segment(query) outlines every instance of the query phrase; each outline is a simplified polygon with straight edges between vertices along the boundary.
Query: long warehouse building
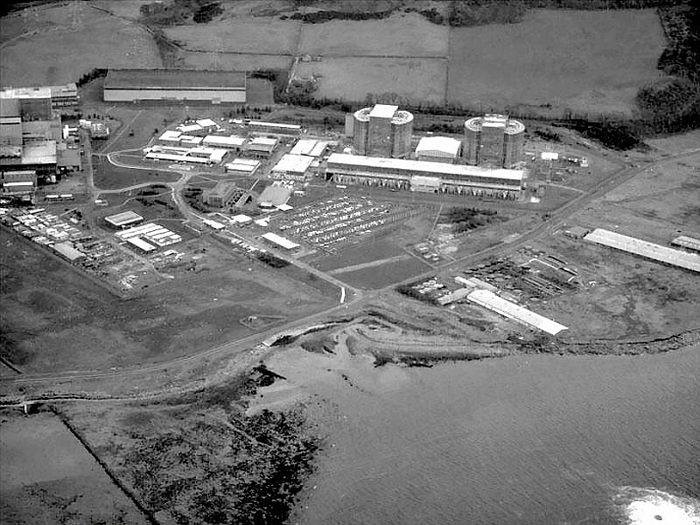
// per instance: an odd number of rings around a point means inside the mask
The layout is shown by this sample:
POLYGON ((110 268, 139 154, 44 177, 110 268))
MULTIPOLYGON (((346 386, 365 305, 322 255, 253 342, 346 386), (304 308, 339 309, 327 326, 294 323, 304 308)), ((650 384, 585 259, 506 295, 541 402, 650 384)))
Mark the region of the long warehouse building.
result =
POLYGON ((517 199, 522 188, 525 174, 524 170, 506 169, 489 169, 473 166, 423 161, 370 157, 334 153, 327 159, 326 178, 340 184, 351 184, 366 185, 425 192, 493 196, 511 199, 517 199))
POLYGON ((110 69, 104 82, 104 102, 176 102, 221 104, 246 102, 246 72, 205 71, 154 69, 110 69))
POLYGON ((584 237, 585 240, 594 243, 623 251, 648 259, 696 272, 700 272, 700 255, 671 248, 603 229, 596 229, 584 237))

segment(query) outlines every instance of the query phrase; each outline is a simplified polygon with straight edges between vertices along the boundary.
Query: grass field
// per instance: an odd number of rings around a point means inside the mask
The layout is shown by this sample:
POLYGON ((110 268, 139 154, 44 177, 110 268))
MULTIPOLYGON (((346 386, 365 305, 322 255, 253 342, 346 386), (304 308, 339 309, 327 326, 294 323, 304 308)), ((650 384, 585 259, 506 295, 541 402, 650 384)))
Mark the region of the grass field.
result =
POLYGON ((447 57, 449 27, 432 24, 419 14, 396 14, 384 20, 352 21, 333 21, 320 24, 307 24, 301 27, 301 38, 299 46, 299 54, 319 55, 324 57, 339 56, 343 57, 364 56, 434 57, 443 58, 447 57))
POLYGON ((3 473, 0 488, 0 511, 4 523, 111 523, 147 524, 148 520, 112 481, 78 440, 55 415, 45 412, 26 417, 16 410, 12 413, 5 411, 0 415, 0 464, 3 473))
POLYGON ((68 5, 43 7, 31 12, 27 10, 0 18, 0 33, 4 35, 2 40, 0 72, 3 85, 42 85, 57 84, 77 81, 80 76, 96 67, 158 67, 162 65, 156 45, 145 29, 128 21, 93 8, 88 3, 78 2, 73 12, 68 5), (27 57, 31 57, 29 68, 27 57))
POLYGON ((364 289, 378 289, 405 280, 429 270, 430 266, 415 258, 412 257, 404 260, 395 261, 380 265, 361 269, 336 275, 336 277, 353 286, 364 289))
POLYGON ((93 156, 94 181, 97 188, 107 190, 118 189, 147 182, 157 182, 161 183, 177 181, 181 176, 176 173, 158 171, 155 168, 151 171, 139 169, 133 169, 117 167, 109 163, 106 157, 99 157, 93 156))
POLYGON ((452 28, 450 35, 450 61, 448 101, 465 105, 501 108, 505 105, 526 104, 550 104, 579 111, 629 113, 638 87, 658 77, 656 62, 666 44, 657 16, 653 10, 594 11, 544 10, 531 10, 522 23, 511 25, 493 25, 471 28, 452 28))
POLYGON ((444 99, 444 88, 447 76, 447 60, 438 58, 325 58, 320 62, 308 62, 298 64, 297 75, 303 77, 309 77, 315 74, 320 76, 319 88, 315 95, 322 97, 341 98, 353 101, 363 101, 368 94, 396 93, 401 99, 416 102, 428 102, 441 103, 444 99))
POLYGON ((299 21, 286 21, 264 18, 234 18, 220 21, 216 21, 206 24, 206 31, 199 25, 187 25, 170 27, 165 30, 166 36, 187 50, 229 52, 259 54, 294 54, 301 24, 299 21))
POLYGON ((301 282, 282 272, 271 270, 262 263, 238 256, 212 243, 197 261, 196 270, 180 278, 151 289, 144 295, 127 300, 119 299, 66 263, 48 255, 29 242, 2 229, 0 240, 4 254, 0 277, 3 306, 0 324, 3 334, 3 356, 26 371, 95 369, 157 361, 199 351, 253 333, 236 321, 250 315, 269 315, 289 318, 305 316, 334 304, 337 300, 335 288, 330 297, 320 292, 314 284, 301 282))

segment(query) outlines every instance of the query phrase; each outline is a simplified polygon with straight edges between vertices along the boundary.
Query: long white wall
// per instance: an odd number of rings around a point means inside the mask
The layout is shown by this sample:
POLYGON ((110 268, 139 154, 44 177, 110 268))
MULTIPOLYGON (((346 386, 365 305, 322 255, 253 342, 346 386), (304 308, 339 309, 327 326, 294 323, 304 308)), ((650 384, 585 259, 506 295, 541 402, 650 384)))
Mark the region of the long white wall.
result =
POLYGON ((246 102, 246 93, 245 88, 238 90, 229 90, 223 91, 214 89, 208 90, 170 90, 166 89, 150 90, 128 89, 112 89, 104 88, 104 100, 107 102, 131 102, 137 100, 154 100, 158 101, 170 99, 181 101, 187 100, 206 101, 215 101, 223 103, 242 103, 246 102))

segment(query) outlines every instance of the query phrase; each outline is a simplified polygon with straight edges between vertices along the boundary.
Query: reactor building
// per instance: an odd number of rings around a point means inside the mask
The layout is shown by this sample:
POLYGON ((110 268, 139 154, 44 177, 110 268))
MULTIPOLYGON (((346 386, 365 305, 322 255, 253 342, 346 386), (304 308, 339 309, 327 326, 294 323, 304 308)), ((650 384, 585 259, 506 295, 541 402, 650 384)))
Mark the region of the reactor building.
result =
POLYGON ((362 108, 353 114, 353 142, 354 148, 359 154, 374 157, 383 157, 406 158, 411 152, 411 143, 413 127, 413 115, 407 111, 399 110, 398 106, 378 104, 373 107, 362 108))
POLYGON ((475 117, 467 120, 464 125, 464 135, 463 154, 466 164, 498 168, 511 168, 521 161, 525 128, 524 124, 517 120, 511 119, 504 115, 492 114, 487 114, 482 117, 475 117))

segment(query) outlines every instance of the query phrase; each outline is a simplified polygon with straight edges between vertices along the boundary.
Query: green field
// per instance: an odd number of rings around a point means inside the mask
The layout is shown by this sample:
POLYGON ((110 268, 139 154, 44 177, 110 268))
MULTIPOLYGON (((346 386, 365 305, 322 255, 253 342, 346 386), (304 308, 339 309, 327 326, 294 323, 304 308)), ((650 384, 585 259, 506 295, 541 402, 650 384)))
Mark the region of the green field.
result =
POLYGON ((144 28, 131 22, 96 9, 86 2, 76 2, 70 5, 43 6, 33 10, 26 10, 0 18, 1 50, 0 76, 3 84, 16 86, 60 84, 77 81, 80 76, 94 68, 121 67, 161 67, 162 63, 155 42, 144 28))
POLYGON ((589 11, 550 10, 530 10, 522 23, 510 25, 493 25, 470 28, 452 28, 450 35, 450 65, 447 101, 472 106, 502 108, 507 105, 527 104, 531 105, 550 104, 555 107, 595 113, 618 112, 627 114, 631 111, 635 94, 640 86, 659 77, 655 63, 666 45, 658 18, 654 10, 589 11))

